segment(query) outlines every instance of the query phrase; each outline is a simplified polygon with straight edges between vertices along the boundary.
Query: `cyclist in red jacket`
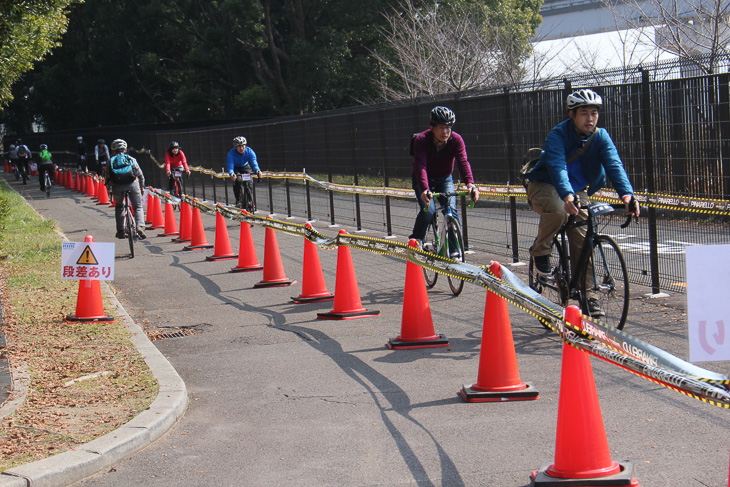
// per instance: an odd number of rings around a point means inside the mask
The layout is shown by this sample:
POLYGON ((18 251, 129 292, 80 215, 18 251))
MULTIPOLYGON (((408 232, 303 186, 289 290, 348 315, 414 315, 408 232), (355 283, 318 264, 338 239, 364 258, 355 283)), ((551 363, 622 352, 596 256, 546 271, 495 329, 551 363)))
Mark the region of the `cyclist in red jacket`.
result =
MULTIPOLYGON (((185 171, 188 176, 190 176, 190 172, 184 152, 181 150, 180 145, 176 140, 170 143, 168 150, 165 152, 165 168, 169 181, 169 188, 170 192, 173 192, 175 179, 174 180, 174 171, 181 172, 185 171)), ((181 191, 185 191, 182 187, 181 191)))

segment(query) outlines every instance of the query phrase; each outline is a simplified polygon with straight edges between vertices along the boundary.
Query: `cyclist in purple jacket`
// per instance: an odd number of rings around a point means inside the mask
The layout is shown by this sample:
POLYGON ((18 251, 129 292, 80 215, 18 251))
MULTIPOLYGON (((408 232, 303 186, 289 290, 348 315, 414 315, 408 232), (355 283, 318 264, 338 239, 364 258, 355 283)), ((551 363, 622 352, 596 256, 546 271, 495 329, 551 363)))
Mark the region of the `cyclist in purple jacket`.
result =
MULTIPOLYGON (((430 112, 430 128, 416 136, 413 145, 412 184, 419 206, 419 211, 410 237, 422 241, 436 211, 436 206, 432 200, 431 193, 441 193, 454 192, 453 174, 455 163, 459 166, 460 173, 470 192, 471 198, 476 202, 480 196, 474 182, 463 139, 458 133, 452 131, 452 127, 455 122, 455 113, 447 107, 437 106, 430 112)), ((448 197, 448 204, 451 208, 455 219, 460 220, 456 210, 456 196, 448 197)))

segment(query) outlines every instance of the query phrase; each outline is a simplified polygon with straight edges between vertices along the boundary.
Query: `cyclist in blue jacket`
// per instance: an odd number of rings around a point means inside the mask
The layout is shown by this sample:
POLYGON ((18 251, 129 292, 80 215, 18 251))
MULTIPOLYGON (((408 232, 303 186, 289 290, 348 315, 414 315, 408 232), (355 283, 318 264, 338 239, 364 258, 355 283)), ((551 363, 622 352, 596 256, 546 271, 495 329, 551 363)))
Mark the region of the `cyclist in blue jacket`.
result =
MULTIPOLYGON (((234 183, 234 193, 236 200, 235 207, 241 207, 242 197, 241 192, 243 179, 237 176, 239 174, 255 172, 260 179, 262 173, 258 164, 256 154, 247 144, 246 138, 242 136, 238 136, 233 139, 234 147, 227 153, 227 170, 231 179, 234 183)), ((251 195, 253 193, 253 182, 249 180, 246 183, 251 195)))
MULTIPOLYGON (((580 205, 590 204, 589 197, 606 185, 606 175, 610 178, 614 188, 626 206, 626 212, 638 216, 640 211, 639 206, 633 195, 634 191, 612 140, 605 129, 597 128, 599 112, 603 105, 602 98, 592 90, 584 89, 570 94, 567 99, 568 119, 554 127, 545 140, 544 148, 534 169, 525 176, 529 182, 527 189, 528 199, 533 207, 540 215, 538 234, 530 250, 538 273, 548 275, 553 271, 550 262, 553 240, 560 228, 567 220, 569 215, 575 215, 578 222, 587 219, 587 211, 579 209, 580 205), (567 160, 585 144, 590 144, 584 152, 568 164, 567 160), (596 135, 588 142, 594 131, 596 135)), ((571 266, 576 265, 585 239, 585 226, 570 229, 568 236, 570 248, 571 266)), ((605 316, 594 296, 588 295, 588 303, 592 317, 605 316)), ((592 268, 587 278, 592 279, 592 268)))

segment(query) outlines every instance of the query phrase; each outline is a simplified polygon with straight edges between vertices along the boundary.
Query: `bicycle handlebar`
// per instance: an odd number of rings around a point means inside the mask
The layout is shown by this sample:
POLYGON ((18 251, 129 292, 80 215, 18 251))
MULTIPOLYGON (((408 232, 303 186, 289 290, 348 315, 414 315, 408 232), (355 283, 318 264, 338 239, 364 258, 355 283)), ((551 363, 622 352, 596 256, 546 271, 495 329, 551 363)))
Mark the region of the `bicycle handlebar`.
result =
MULTIPOLYGON (((633 214, 628 214, 624 223, 620 225, 620 228, 624 229, 628 227, 631 223, 632 218, 633 214)), ((615 209, 620 210, 625 209, 625 204, 611 204, 610 206, 615 209)), ((574 220, 575 216, 570 214, 569 221, 566 223, 571 225, 574 220)), ((584 210, 582 209, 588 210, 590 207, 590 205, 580 205, 579 209, 584 210)), ((636 221, 638 222, 638 217, 636 217, 636 221)))
MULTIPOLYGON (((465 196, 470 195, 470 191, 460 191, 441 193, 434 193, 429 191, 428 193, 432 199, 435 198, 442 197, 461 196, 465 196)), ((467 208, 474 209, 475 202, 472 198, 467 208)), ((426 212, 428 211, 428 207, 424 207, 423 211, 426 212)))

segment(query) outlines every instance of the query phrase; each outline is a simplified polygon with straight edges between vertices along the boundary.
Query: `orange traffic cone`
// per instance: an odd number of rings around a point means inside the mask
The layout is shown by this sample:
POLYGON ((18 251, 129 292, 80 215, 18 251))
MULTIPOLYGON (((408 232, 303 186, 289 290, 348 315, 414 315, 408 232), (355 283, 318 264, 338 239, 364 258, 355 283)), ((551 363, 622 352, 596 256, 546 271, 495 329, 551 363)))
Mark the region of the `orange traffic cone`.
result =
POLYGON ((212 248, 214 246, 207 242, 207 239, 202 221, 201 211, 196 205, 192 210, 192 223, 191 244, 183 248, 183 250, 192 250, 208 248, 212 248))
MULTIPOLYGON (((79 286, 75 313, 71 315, 66 315, 66 322, 106 322, 115 321, 113 316, 104 314, 104 311, 99 280, 85 280, 83 279, 79 281, 79 286)), ((86 242, 93 242, 93 236, 87 235, 84 240, 86 242)))
POLYGON ((179 233, 174 210, 170 202, 166 200, 164 213, 165 219, 164 233, 157 235, 158 236, 175 236, 179 235, 179 233))
POLYGON ((97 195, 99 201, 96 205, 110 205, 110 200, 108 194, 107 188, 103 181, 99 180, 98 186, 97 195))
POLYGON ((263 280, 255 284, 253 288, 288 286, 296 283, 296 281, 289 279, 285 275, 281 259, 275 229, 266 227, 265 240, 263 275, 263 280))
MULTIPOLYGON (((318 254, 317 246, 305 237, 304 244, 302 282, 302 293, 297 297, 291 297, 292 301, 298 304, 312 302, 328 301, 334 299, 334 295, 327 290, 318 254)), ((313 228, 309 222, 305 224, 308 229, 313 228)))
POLYGON ((237 258, 239 256, 233 252, 231 247, 229 235, 225 219, 221 213, 216 213, 216 227, 214 253, 212 256, 207 256, 206 260, 210 261, 225 260, 229 260, 237 258))
MULTIPOLYGON (((401 333, 394 339, 390 339, 386 345, 391 349, 407 349, 445 347, 449 346, 448 339, 443 335, 435 334, 431 311, 423 272, 421 267, 414 263, 408 261, 406 267, 405 287, 403 301, 401 328, 401 333)), ((415 239, 409 239, 409 246, 415 248, 419 245, 415 239)))
MULTIPOLYGON (((626 485, 638 487, 639 483, 633 476, 633 464, 629 462, 616 463, 611 458, 589 355, 564 342, 557 424, 555 462, 541 467, 540 471, 534 471, 531 476, 534 486, 552 486, 569 479, 574 480, 569 485, 583 486, 611 485, 626 485)), ((570 305, 566 310, 566 320, 577 327, 582 328, 580 308, 570 305)))
POLYGON ((153 199, 152 192, 148 190, 147 195, 147 202, 145 214, 146 215, 145 224, 148 226, 152 224, 152 215, 151 215, 153 207, 153 199))
MULTIPOLYGON (((477 382, 470 386, 464 385, 459 393, 466 402, 495 402, 539 399, 539 393, 532 384, 522 382, 520 378, 507 304, 503 298, 488 290, 486 301, 484 316, 478 375, 477 382)), ((501 265, 497 262, 492 262, 490 270, 496 277, 501 279, 501 265)))
POLYGON ((147 228, 151 229, 155 229, 164 228, 165 221, 162 212, 160 199, 156 197, 152 197, 152 209, 148 211, 152 213, 151 219, 152 223, 147 228))
POLYGON ((178 238, 172 240, 175 242, 180 243, 191 242, 192 226, 192 211, 190 205, 184 201, 182 201, 180 207, 180 227, 179 234, 178 238))
MULTIPOLYGON (((239 251, 239 258, 237 267, 232 268, 230 272, 242 272, 263 270, 263 266, 258 262, 249 223, 242 221, 240 228, 239 251)), ((248 214, 246 210, 242 210, 242 214, 248 214)))
MULTIPOLYGON (((379 316, 380 312, 377 310, 368 310, 362 307, 358 286, 349 248, 343 245, 338 247, 337 269, 336 274, 335 295, 333 309, 327 313, 318 313, 318 319, 351 319, 375 316, 379 316)), ((339 234, 346 234, 345 230, 340 230, 339 234)))
POLYGON ((95 182, 94 178, 91 176, 87 176, 86 193, 88 197, 94 198, 96 193, 95 182))

